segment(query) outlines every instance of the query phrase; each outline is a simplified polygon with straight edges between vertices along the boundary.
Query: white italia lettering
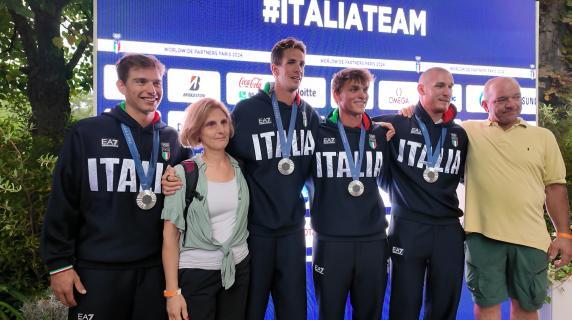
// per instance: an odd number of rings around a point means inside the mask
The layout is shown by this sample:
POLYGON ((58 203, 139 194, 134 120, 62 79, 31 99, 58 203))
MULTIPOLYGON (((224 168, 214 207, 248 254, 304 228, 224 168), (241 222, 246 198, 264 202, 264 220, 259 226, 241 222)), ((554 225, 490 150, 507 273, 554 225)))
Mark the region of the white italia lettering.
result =
POLYGON ((319 178, 323 177, 322 176, 322 169, 321 154, 320 152, 316 152, 315 154, 316 162, 316 176, 319 178))
POLYGON ((450 149, 448 149, 448 153, 447 162, 444 171, 445 173, 449 173, 450 172, 450 168, 453 157, 453 154, 454 150, 450 149))
POLYGON ((161 178, 163 171, 163 163, 157 163, 157 165, 155 173, 155 180, 154 193, 161 193, 161 178))
MULTIPOLYGON (((258 161, 263 160, 267 160, 275 158, 281 158, 282 154, 280 145, 277 141, 278 135, 278 131, 270 131, 257 134, 253 134, 251 136, 253 144, 255 159, 258 161)), ((291 153, 291 157, 306 156, 310 156, 314 154, 315 146, 315 142, 311 131, 307 130, 296 130, 293 134, 291 153)))
POLYGON ((356 3, 351 3, 348 15, 348 18, 346 22, 345 29, 350 30, 354 25, 359 31, 363 31, 363 27, 359 13, 359 11, 358 7, 356 3))
POLYGON ((451 167, 451 171, 450 169, 451 174, 458 174, 461 160, 461 154, 460 150, 456 150, 454 163, 453 164, 451 167))
POLYGON ((406 141, 407 140, 401 139, 400 138, 399 145, 399 150, 397 160, 399 162, 403 162, 404 152, 406 141))
POLYGON ((114 167, 115 164, 119 164, 119 159, 117 158, 101 158, 100 160, 100 164, 105 164, 106 182, 107 182, 106 187, 107 185, 106 191, 111 192, 113 191, 113 187, 114 167))
POLYGON ((128 186, 131 192, 137 192, 136 179, 136 173, 134 161, 131 159, 124 159, 122 166, 121 171, 119 178, 118 187, 117 192, 125 192, 128 186))
POLYGON ((340 152, 338 156, 337 177, 341 177, 345 175, 347 177, 351 177, 351 173, 349 167, 348 160, 346 155, 345 152, 340 152))
POLYGON ((311 131, 306 131, 306 138, 304 144, 304 150, 303 154, 306 155, 311 155, 314 153, 315 147, 315 142, 311 131))
MULTIPOLYGON (((370 152, 366 152, 365 154, 366 164, 366 171, 365 173, 366 177, 371 177, 372 171, 372 165, 371 167, 372 159, 372 155, 370 152)), ((362 174, 361 176, 363 176, 362 174)))
POLYGON ((417 142, 412 141, 408 141, 407 144, 408 145, 411 147, 410 150, 408 160, 408 164, 409 166, 413 166, 415 161, 415 156, 418 148, 422 146, 422 144, 417 142))
MULTIPOLYGON (((295 130, 294 129, 293 136, 291 151, 291 155, 294 156, 300 156, 300 150, 298 149, 298 145, 297 140, 298 142, 297 135, 297 131, 295 130)), ((286 142, 286 139, 285 140, 286 142)))
POLYGON ((374 168, 374 177, 379 177, 383 162, 383 156, 382 152, 378 151, 376 151, 376 156, 374 168))
POLYGON ((426 163, 426 149, 425 145, 422 149, 421 154, 418 161, 417 166, 419 168, 423 168, 423 167, 426 163))
POLYGON ((436 167, 438 172, 443 172, 443 169, 441 167, 442 158, 443 154, 443 150, 441 148, 440 153, 440 154, 436 162, 434 167, 436 167))
POLYGON ((262 137, 265 141, 267 153, 267 159, 272 159, 273 157, 272 138, 275 134, 275 133, 271 131, 269 132, 261 133, 260 135, 261 139, 262 137))
POLYGON ((90 189, 92 191, 99 191, 98 187, 97 166, 97 159, 93 158, 89 158, 88 161, 88 174, 90 189))
POLYGON ((337 21, 333 20, 331 20, 330 15, 330 1, 326 1, 328 0, 324 1, 324 27, 329 28, 333 28, 333 29, 337 28, 337 21))
MULTIPOLYGON (((316 162, 316 178, 321 178, 325 176, 327 178, 334 178, 351 177, 351 172, 349 168, 349 163, 346 155, 344 151, 337 152, 315 152, 316 162), (325 174, 324 171, 324 162, 325 164, 325 174)), ((365 165, 365 170, 360 171, 360 177, 378 177, 381 172, 383 161, 383 155, 381 151, 365 151, 364 159, 365 165)), ((353 157, 356 157, 358 152, 356 151, 353 157)), ((364 165, 362 162, 362 169, 364 165)))
POLYGON ((316 0, 312 0, 309 5, 308 12, 305 19, 304 24, 305 26, 309 26, 313 23, 315 23, 318 27, 322 27, 322 20, 319 7, 318 6, 318 2, 317 4, 316 0))
POLYGON ((255 154, 255 159, 258 160, 262 160, 262 159, 261 149, 258 137, 258 135, 253 133, 252 138, 255 154))
POLYGON ((333 171, 334 173, 333 164, 333 160, 337 153, 335 152, 325 152, 324 151, 323 156, 326 157, 327 177, 333 177, 333 171))
MULTIPOLYGON (((87 158, 88 170, 88 176, 90 191, 96 192, 102 189, 108 192, 137 192, 142 190, 141 186, 137 187, 138 178, 137 176, 134 161, 131 159, 107 158, 87 158), (105 187, 100 189, 99 183, 104 181, 98 178, 103 164, 105 175, 105 187), (114 186, 115 176, 118 172, 119 174, 117 185, 114 186), (121 166, 120 170, 115 170, 115 166, 120 164, 121 166)), ((161 193, 161 177, 163 172, 164 164, 162 163, 157 163, 156 170, 154 178, 155 182, 153 188, 155 193, 161 193)), ((149 165, 149 161, 143 161, 142 164, 144 172, 147 172, 149 165)))
MULTIPOLYGON (((406 162, 408 166, 420 168, 423 168, 427 166, 426 159, 426 148, 424 144, 417 142, 400 139, 399 144, 399 149, 396 161, 402 163, 406 162), (409 146, 409 150, 405 150, 407 146, 409 146), (418 150, 422 150, 419 153, 418 150)), ((437 171, 452 174, 458 174, 461 163, 461 150, 455 149, 442 149, 438 158, 435 164, 437 171), (443 159, 446 155, 447 159, 443 159)))

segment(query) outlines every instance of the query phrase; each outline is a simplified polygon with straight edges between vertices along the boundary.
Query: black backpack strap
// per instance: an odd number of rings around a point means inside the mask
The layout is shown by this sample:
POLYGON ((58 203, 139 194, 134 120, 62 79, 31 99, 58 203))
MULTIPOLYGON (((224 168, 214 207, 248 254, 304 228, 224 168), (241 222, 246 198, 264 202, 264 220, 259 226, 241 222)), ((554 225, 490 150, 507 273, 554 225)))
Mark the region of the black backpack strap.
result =
POLYGON ((185 225, 183 233, 183 239, 185 238, 187 229, 187 219, 188 209, 192 201, 195 197, 201 201, 203 197, 196 190, 197 182, 198 184, 199 172, 196 162, 190 159, 180 162, 185 171, 186 186, 185 207, 183 213, 184 221, 185 225))

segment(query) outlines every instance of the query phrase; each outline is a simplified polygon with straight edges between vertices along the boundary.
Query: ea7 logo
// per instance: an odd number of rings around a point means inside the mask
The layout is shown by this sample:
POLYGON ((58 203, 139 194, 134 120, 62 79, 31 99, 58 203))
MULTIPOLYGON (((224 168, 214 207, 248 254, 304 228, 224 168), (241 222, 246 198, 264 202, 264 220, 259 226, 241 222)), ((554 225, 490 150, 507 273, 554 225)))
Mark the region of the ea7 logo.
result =
POLYGON ((332 137, 328 138, 324 138, 323 143, 324 144, 335 144, 335 137, 332 137))
POLYGON ((422 133, 420 129, 418 128, 412 128, 410 133, 413 134, 418 135, 422 135, 422 133))
POLYGON ((393 246, 392 249, 392 253, 399 255, 403 255, 403 253, 404 249, 393 246))
POLYGON ((258 119, 259 125, 267 125, 272 123, 270 117, 265 117, 267 118, 260 118, 258 119))
POLYGON ((117 148, 119 147, 117 139, 103 138, 101 140, 101 146, 104 147, 113 147, 117 148))
POLYGON ((324 273, 324 267, 321 267, 317 265, 314 265, 314 271, 318 273, 323 275, 324 273))
POLYGON ((86 314, 78 313, 78 318, 76 319, 81 320, 90 320, 94 319, 94 314, 86 314))

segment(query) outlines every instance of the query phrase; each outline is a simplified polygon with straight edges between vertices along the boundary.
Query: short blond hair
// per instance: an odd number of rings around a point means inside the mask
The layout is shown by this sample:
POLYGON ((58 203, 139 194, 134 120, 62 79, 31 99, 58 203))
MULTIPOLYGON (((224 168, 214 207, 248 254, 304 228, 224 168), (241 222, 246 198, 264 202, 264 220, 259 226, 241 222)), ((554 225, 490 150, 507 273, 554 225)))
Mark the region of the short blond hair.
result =
POLYGON ((181 128, 180 139, 182 145, 189 147, 189 146, 194 147, 201 145, 200 134, 206 120, 211 111, 218 109, 222 111, 226 115, 230 128, 230 137, 234 136, 234 129, 229 111, 223 103, 215 99, 209 98, 203 98, 188 106, 185 111, 185 120, 181 128))

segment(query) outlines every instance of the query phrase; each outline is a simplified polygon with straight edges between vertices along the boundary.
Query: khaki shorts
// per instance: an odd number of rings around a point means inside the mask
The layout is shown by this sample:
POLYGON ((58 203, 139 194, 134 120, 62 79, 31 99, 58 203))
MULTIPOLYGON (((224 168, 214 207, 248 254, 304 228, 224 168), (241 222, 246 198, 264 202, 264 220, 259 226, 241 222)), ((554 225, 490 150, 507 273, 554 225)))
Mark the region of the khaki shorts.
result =
POLYGON ((478 233, 471 233, 467 235, 465 247, 466 263, 466 279, 467 285, 472 294, 474 303, 482 307, 488 307, 499 304, 510 297, 518 301, 523 310, 533 311, 541 308, 547 293, 548 283, 547 272, 548 260, 547 253, 535 248, 498 241, 486 237, 478 233))

